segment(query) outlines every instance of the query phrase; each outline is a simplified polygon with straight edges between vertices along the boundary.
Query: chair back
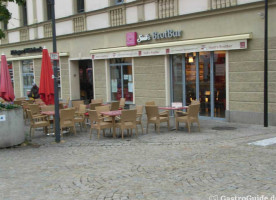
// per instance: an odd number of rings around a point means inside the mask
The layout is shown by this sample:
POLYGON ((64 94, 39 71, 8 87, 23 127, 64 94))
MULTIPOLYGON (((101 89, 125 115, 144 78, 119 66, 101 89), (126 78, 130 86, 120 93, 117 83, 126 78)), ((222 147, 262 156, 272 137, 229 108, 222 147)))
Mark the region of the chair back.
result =
POLYGON ((22 100, 15 100, 14 99, 13 104, 17 105, 21 105, 22 104, 22 100))
POLYGON ((35 99, 34 102, 36 104, 40 104, 45 103, 41 100, 43 99, 35 99))
POLYGON ((20 97, 15 99, 21 101, 26 100, 26 98, 24 97, 20 97))
POLYGON ((145 105, 148 106, 155 106, 155 101, 148 101, 150 102, 146 102, 145 105))
POLYGON ((30 120, 30 124, 34 124, 33 116, 31 110, 26 110, 27 114, 27 118, 30 120))
POLYGON ((72 104, 76 111, 77 110, 78 112, 79 108, 79 105, 84 104, 84 101, 83 100, 79 100, 77 101, 72 101, 72 104))
POLYGON ((95 110, 95 108, 102 105, 102 103, 90 103, 89 106, 90 111, 91 110, 95 110))
POLYGON ((119 108, 119 106, 120 102, 111 102, 111 106, 110 110, 113 111, 120 109, 119 108))
POLYGON ((157 106, 146 106, 145 108, 146 110, 146 114, 148 119, 150 119, 154 117, 158 118, 159 117, 159 113, 158 108, 157 106))
POLYGON ((75 109, 69 108, 68 109, 64 109, 60 110, 60 125, 74 125, 74 119, 75 109))
POLYGON ((134 110, 122 110, 121 117, 121 123, 128 122, 133 122, 131 123, 136 124, 136 119, 137 111, 136 109, 134 110))
POLYGON ((96 110, 90 110, 88 111, 89 115, 89 118, 92 125, 93 122, 97 122, 97 123, 101 121, 101 119, 100 119, 98 114, 96 110))
POLYGON ((40 112, 40 109, 39 105, 35 104, 29 104, 29 108, 31 112, 32 115, 40 114, 41 110, 40 112))
POLYGON ((120 98, 119 104, 119 108, 123 109, 124 108, 126 99, 124 98, 120 98))
POLYGON ((99 116, 101 115, 101 112, 105 112, 110 111, 110 109, 109 105, 105 105, 107 106, 99 106, 95 108, 96 111, 99 116))
POLYGON ((142 115, 143 114, 143 110, 144 106, 142 105, 137 105, 136 107, 137 111, 137 115, 142 115))
POLYGON ((200 104, 200 101, 196 100, 192 100, 191 103, 191 105, 198 104, 200 104))
POLYGON ((103 103, 103 99, 91 99, 91 103, 101 103, 102 104, 103 103))
POLYGON ((189 117, 198 118, 199 111, 200 107, 200 104, 192 104, 190 105, 189 106, 188 111, 188 115, 189 117))
POLYGON ((79 107, 79 113, 83 114, 86 113, 86 105, 82 104, 80 104, 79 107))
POLYGON ((44 105, 46 106, 41 106, 41 110, 42 112, 51 111, 55 111, 55 106, 53 105, 44 105))

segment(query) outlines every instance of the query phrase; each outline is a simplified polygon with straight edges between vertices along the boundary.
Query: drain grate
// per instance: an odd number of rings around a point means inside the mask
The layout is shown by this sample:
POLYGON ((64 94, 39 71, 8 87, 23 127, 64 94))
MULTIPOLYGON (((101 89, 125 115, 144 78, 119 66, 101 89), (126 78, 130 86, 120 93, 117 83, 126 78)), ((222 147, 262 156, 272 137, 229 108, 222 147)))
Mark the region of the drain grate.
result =
POLYGON ((235 130, 238 128, 234 127, 220 126, 222 127, 214 127, 211 129, 216 130, 235 130))

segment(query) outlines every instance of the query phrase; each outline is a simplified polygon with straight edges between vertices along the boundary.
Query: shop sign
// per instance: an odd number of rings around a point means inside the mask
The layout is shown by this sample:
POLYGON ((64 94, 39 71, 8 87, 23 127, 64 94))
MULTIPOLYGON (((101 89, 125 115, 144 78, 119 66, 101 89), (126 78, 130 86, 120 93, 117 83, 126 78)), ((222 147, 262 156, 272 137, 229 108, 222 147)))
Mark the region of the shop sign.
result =
POLYGON ((23 54, 30 53, 42 52, 43 48, 41 47, 35 48, 37 47, 32 47, 34 48, 26 48, 22 50, 11 50, 11 55, 19 55, 23 54))
POLYGON ((182 35, 182 31, 166 30, 166 31, 161 33, 157 32, 153 32, 152 34, 143 35, 139 35, 137 41, 139 43, 143 42, 144 41, 148 41, 152 39, 157 40, 161 39, 174 38, 181 37, 182 35))
POLYGON ((50 56, 51 60, 59 60, 59 53, 50 53, 50 56))

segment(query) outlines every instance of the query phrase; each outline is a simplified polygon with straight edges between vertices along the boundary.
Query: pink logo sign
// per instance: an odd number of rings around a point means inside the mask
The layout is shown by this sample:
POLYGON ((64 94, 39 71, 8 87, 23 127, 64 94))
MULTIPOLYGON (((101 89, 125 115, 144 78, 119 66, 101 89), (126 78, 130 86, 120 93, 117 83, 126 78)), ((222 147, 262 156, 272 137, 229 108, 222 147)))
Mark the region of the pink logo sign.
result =
POLYGON ((129 46, 133 46, 137 45, 137 32, 129 32, 127 33, 126 34, 126 45, 129 46))
POLYGON ((240 42, 240 48, 245 48, 245 42, 240 42))

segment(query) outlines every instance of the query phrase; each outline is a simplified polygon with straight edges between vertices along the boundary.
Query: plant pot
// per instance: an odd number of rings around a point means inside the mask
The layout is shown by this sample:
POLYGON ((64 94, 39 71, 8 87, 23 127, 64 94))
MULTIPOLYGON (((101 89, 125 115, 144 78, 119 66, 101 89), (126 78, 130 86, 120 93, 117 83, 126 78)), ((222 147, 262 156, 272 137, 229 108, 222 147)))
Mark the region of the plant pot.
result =
POLYGON ((14 146, 22 143, 25 141, 24 122, 23 116, 23 112, 22 108, 15 108, 17 109, 4 110, 0 110, 0 148, 2 148, 14 146))

